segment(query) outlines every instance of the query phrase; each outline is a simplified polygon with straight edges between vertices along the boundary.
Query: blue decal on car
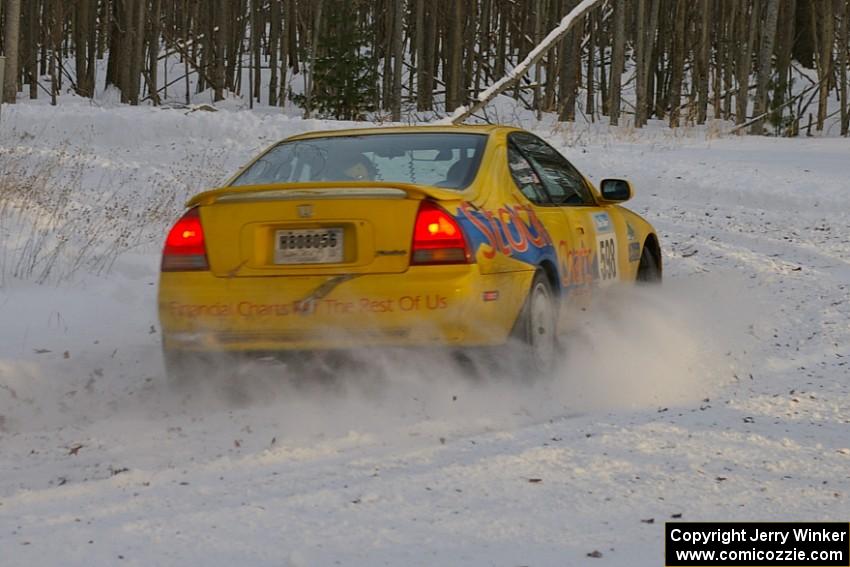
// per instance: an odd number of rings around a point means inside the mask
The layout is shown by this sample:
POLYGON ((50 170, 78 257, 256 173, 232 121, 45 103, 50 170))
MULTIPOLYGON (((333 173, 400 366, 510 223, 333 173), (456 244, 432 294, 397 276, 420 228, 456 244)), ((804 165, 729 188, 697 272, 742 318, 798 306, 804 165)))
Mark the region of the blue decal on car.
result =
POLYGON ((611 220, 608 213, 602 212, 593 214, 593 219, 595 227, 597 233, 604 233, 612 231, 612 225, 611 220))
POLYGON ((489 248, 482 251, 484 257, 490 259, 500 253, 534 266, 539 265, 543 260, 548 258, 554 263, 556 258, 553 244, 548 232, 531 207, 520 205, 505 205, 494 211, 473 208, 469 203, 463 202, 460 208, 460 214, 456 217, 471 242, 473 251, 476 255, 481 246, 486 244, 489 248), (525 212, 526 220, 519 214, 525 212))

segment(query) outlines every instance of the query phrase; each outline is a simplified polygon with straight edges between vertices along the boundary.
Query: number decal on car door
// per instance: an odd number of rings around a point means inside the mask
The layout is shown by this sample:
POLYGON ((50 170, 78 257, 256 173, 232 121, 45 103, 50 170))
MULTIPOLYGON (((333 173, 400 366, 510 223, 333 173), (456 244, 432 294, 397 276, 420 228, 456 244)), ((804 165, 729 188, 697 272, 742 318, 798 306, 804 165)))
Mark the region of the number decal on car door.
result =
POLYGON ((599 285, 607 285, 614 282, 618 279, 617 246, 616 235, 613 229, 613 225, 609 216, 607 213, 598 213, 593 215, 594 225, 597 236, 597 262, 598 270, 597 275, 599 285))
POLYGON ((598 276, 601 284, 605 284, 617 279, 617 264, 616 241, 613 235, 605 235, 597 239, 598 251, 598 276))

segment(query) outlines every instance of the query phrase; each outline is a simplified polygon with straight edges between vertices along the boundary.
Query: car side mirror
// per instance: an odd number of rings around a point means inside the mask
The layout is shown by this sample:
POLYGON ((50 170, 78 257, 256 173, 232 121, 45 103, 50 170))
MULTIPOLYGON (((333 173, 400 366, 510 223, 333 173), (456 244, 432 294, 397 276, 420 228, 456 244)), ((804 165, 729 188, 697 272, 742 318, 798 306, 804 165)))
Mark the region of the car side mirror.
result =
POLYGON ((633 195, 633 190, 630 182, 623 179, 602 179, 600 189, 603 202, 615 203, 628 201, 633 195))

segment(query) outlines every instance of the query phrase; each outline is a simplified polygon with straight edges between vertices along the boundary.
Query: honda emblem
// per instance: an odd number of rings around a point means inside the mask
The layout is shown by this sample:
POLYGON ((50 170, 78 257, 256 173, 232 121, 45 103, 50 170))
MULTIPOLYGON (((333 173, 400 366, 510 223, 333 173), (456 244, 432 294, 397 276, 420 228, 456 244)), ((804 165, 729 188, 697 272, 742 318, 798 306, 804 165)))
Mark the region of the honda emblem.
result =
POLYGON ((297 208, 298 218, 311 218, 313 215, 313 206, 309 204, 305 204, 303 205, 299 205, 297 208))

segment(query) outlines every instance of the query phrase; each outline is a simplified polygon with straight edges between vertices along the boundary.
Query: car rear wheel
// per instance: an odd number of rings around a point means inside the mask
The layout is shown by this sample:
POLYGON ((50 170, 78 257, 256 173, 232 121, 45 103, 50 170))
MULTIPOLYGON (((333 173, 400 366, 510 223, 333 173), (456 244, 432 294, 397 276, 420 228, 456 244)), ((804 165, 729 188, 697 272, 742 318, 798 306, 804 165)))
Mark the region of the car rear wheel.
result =
POLYGON ((523 310, 519 336, 523 353, 522 358, 523 363, 529 367, 533 374, 538 376, 550 372, 554 367, 557 355, 557 306, 547 277, 542 271, 538 271, 535 275, 523 310))
POLYGON ((657 259, 652 249, 645 245, 640 260, 636 280, 640 284, 657 284, 661 283, 662 275, 659 269, 657 259))

